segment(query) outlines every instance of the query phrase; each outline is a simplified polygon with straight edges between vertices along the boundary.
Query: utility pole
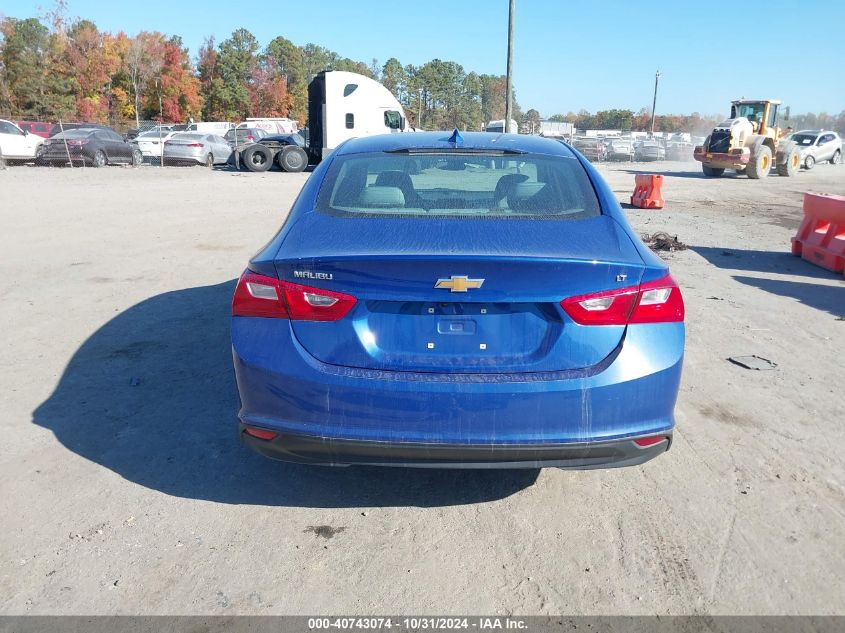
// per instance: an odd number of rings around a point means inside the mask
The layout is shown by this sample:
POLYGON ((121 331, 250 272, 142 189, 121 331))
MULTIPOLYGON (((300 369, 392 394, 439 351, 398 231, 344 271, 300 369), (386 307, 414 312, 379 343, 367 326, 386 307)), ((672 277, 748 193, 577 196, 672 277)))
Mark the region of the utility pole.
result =
POLYGON ((507 49, 506 91, 506 99, 505 120, 503 130, 506 133, 510 132, 510 122, 512 118, 512 111, 513 107, 512 100, 512 73, 513 51, 513 36, 514 24, 515 0, 509 0, 508 42, 507 49))
POLYGON ((421 119, 422 113, 422 106, 423 100, 422 102, 423 92, 424 92, 423 88, 419 88, 419 101, 418 116, 416 128, 418 129, 422 129, 421 119))
POLYGON ((660 71, 656 70, 653 102, 651 121, 651 128, 650 137, 653 137, 654 133, 655 118, 656 110, 656 99, 657 95, 658 83, 660 75, 660 71))

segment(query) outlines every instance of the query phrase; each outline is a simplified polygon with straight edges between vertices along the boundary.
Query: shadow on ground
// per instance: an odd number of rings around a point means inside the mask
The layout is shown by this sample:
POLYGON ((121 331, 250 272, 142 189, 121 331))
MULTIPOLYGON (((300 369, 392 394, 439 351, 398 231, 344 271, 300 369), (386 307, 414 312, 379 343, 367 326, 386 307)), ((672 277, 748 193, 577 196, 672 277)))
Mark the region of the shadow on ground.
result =
POLYGON ((845 285, 839 287, 805 282, 742 276, 734 276, 734 279, 741 283, 759 288, 773 294, 794 299, 810 307, 827 312, 840 319, 845 318, 845 285))
MULTIPOLYGON (((701 170, 696 171, 692 170, 688 171, 665 171, 652 169, 650 170, 647 163, 643 163, 641 169, 631 169, 621 170, 627 173, 637 175, 652 173, 660 174, 667 178, 681 178, 702 179, 713 180, 714 178, 705 176, 701 170)), ((744 174, 740 175, 728 169, 720 178, 745 178, 744 174)))
POLYGON ((703 257, 714 266, 724 269, 799 275, 817 279, 841 279, 842 276, 812 264, 799 257, 792 255, 790 251, 768 251, 696 246, 688 247, 703 257))
POLYGON ((92 334, 71 358, 53 394, 33 412, 33 423, 52 431, 63 446, 137 484, 175 496, 228 503, 312 507, 411 506, 429 507, 475 503, 504 498, 535 483, 539 471, 452 471, 304 466, 268 460, 239 445, 235 415, 238 407, 229 340, 229 307, 235 281, 159 294, 124 311, 92 334))

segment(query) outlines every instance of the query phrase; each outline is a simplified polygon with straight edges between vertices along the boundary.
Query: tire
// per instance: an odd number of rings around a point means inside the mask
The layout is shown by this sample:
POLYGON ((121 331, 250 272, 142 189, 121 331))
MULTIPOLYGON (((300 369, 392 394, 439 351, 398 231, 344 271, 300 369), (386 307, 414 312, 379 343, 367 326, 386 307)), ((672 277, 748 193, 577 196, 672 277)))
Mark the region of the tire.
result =
POLYGON ((301 172, 308 166, 308 158, 307 154, 302 148, 295 146, 287 146, 277 155, 277 161, 281 169, 286 172, 293 173, 301 172))
POLYGON ((812 170, 815 165, 815 160, 813 156, 812 155, 808 155, 805 159, 803 165, 806 170, 812 170))
POLYGON ((759 179, 767 176, 771 168, 772 160, 772 153, 770 148, 765 145, 761 145, 751 157, 746 169, 746 173, 750 179, 759 179))
POLYGON ((6 165, 3 155, 2 148, 0 148, 0 169, 5 169, 6 165))
POLYGON ((840 150, 836 150, 833 156, 830 160, 831 165, 838 165, 841 161, 841 152, 840 150))
POLYGON ((101 150, 97 150, 94 155, 92 163, 93 167, 104 167, 107 163, 107 159, 105 153, 101 150))
POLYGON ((800 167, 800 156, 797 148, 793 148, 786 160, 782 163, 777 164, 777 172, 779 176, 786 177, 792 177, 797 173, 800 167))
POLYGON ((204 165, 209 168, 212 168, 214 164, 214 159, 213 154, 209 153, 206 157, 205 160, 204 165))
POLYGON ((132 158, 131 162, 132 166, 138 167, 138 166, 142 165, 143 161, 143 154, 139 149, 135 149, 132 153, 132 158))
POLYGON ((719 177, 723 175, 725 168, 719 168, 711 167, 705 164, 702 164, 702 168, 703 172, 706 177, 719 177))
POLYGON ((242 156, 242 161, 251 172, 265 172, 271 167, 273 160, 273 152, 265 146, 260 144, 253 144, 243 151, 242 156))

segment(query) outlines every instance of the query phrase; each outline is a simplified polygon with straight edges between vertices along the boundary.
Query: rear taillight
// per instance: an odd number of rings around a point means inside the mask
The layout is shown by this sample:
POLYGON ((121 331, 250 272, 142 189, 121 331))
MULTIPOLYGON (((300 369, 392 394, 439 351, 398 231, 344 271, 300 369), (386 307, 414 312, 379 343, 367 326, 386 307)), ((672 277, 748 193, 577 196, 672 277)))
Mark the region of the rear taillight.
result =
POLYGON ((67 140, 66 143, 69 146, 81 146, 87 144, 88 141, 84 139, 75 139, 71 140, 67 140))
POLYGON ((198 148, 202 148, 204 145, 201 143, 192 143, 185 145, 188 147, 198 148))
POLYGON ((335 321, 343 318, 356 303, 356 298, 342 293, 287 282, 247 271, 241 277, 236 288, 232 305, 233 316, 250 316, 317 321, 335 321))
POLYGON ((680 290, 670 274, 660 279, 636 286, 567 298, 561 301, 562 308, 575 322, 584 325, 624 325, 630 323, 680 322, 684 320, 684 304, 680 290))

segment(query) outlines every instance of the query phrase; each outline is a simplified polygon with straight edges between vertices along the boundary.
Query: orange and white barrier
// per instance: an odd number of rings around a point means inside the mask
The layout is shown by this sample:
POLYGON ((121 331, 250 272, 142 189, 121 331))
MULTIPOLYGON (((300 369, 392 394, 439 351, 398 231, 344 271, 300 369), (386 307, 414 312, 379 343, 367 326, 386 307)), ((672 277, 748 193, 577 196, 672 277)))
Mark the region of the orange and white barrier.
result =
POLYGON ((804 218, 796 236, 792 238, 792 253, 812 263, 837 273, 845 272, 845 196, 806 192, 804 196, 803 210, 804 218))
POLYGON ((663 175, 646 174, 635 176, 635 189, 631 199, 631 205, 640 208, 655 208, 659 209, 664 207, 665 202, 662 196, 663 175))

